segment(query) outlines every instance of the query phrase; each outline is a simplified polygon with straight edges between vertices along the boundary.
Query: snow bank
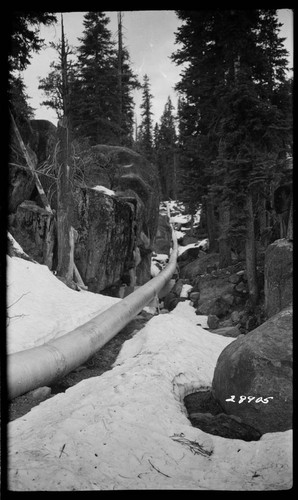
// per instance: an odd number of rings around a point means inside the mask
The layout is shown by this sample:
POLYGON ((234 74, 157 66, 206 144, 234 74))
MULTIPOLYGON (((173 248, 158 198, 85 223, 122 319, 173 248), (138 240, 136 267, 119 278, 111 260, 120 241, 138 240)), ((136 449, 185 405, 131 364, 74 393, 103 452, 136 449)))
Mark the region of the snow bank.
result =
POLYGON ((184 237, 186 233, 186 231, 178 230, 174 230, 175 232, 175 234, 178 241, 179 239, 184 237))
POLYGON ((151 277, 156 277, 160 272, 165 267, 169 260, 169 258, 168 254, 159 254, 153 253, 153 255, 151 259, 151 277))
POLYGON ((185 298, 187 298, 189 293, 193 288, 193 286, 188 284, 184 284, 182 287, 182 290, 180 294, 180 297, 185 298))
POLYGON ((180 215, 171 216, 170 219, 170 223, 178 223, 185 224, 189 222, 192 216, 188 215, 178 214, 180 215))
POLYGON ((136 336, 124 344, 113 369, 98 377, 90 378, 32 409, 30 413, 8 424, 9 443, 8 472, 9 489, 14 491, 117 490, 171 489, 194 490, 256 490, 285 489, 291 487, 291 431, 264 435, 259 442, 245 442, 241 440, 231 440, 211 435, 191 426, 182 403, 184 396, 192 392, 210 387, 217 358, 224 347, 234 340, 208 333, 178 315, 169 314, 154 317, 136 336))
MULTIPOLYGON (((292 487, 292 431, 264 435, 257 443, 233 440, 211 435, 191 426, 182 399, 189 393, 210 388, 217 359, 221 352, 233 339, 211 334, 196 325, 200 320, 188 301, 179 303, 172 313, 153 317, 132 339, 124 343, 113 369, 98 377, 87 379, 35 407, 26 415, 8 424, 8 488, 13 491, 134 490, 160 489, 183 490, 284 490, 292 487)), ((44 342, 46 338, 60 335, 119 300, 86 292, 74 292, 54 277, 46 267, 16 258, 8 258, 8 292, 11 316, 15 315, 8 330, 8 343, 12 351, 44 342), (24 315, 21 320, 17 315, 24 315)))
POLYGON ((198 240, 197 242, 193 243, 183 246, 179 246, 178 249, 178 256, 182 255, 185 251, 191 248, 199 248, 204 251, 206 251, 209 247, 209 241, 208 239, 204 239, 202 240, 198 240))
POLYGON ((151 277, 155 277, 161 272, 162 268, 162 266, 153 260, 151 262, 150 274, 151 272, 151 277))
POLYGON ((69 288, 51 273, 47 266, 33 263, 17 257, 7 256, 7 301, 9 320, 7 331, 7 350, 9 354, 40 345, 52 339, 57 338, 89 320, 121 299, 101 295, 86 291, 75 291, 69 288))
POLYGON ((170 314, 175 316, 179 316, 182 318, 186 319, 196 326, 201 326, 201 328, 205 329, 205 328, 209 329, 207 322, 208 316, 206 315, 197 315, 193 306, 192 306, 190 301, 184 301, 178 303, 174 310, 172 310, 170 314))
POLYGON ((114 191, 107 188, 105 186, 97 185, 98 186, 94 186, 92 189, 102 192, 103 192, 108 195, 111 195, 109 196, 115 195, 115 192, 114 191))

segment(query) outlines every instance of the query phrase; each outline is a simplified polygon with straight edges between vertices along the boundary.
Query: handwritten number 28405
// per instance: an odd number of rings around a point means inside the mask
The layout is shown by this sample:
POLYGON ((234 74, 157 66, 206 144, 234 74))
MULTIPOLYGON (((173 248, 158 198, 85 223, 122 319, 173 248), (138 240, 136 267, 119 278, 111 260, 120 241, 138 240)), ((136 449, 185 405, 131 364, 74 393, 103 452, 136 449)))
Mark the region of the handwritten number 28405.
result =
MULTIPOLYGON (((268 397, 264 398, 260 397, 256 398, 255 396, 246 396, 240 395, 238 403, 240 404, 247 400, 248 403, 252 402, 254 399, 256 404, 261 402, 265 404, 269 403, 269 399, 273 399, 273 397, 268 397)), ((235 395, 230 395, 232 396, 224 401, 237 402, 235 399, 235 395)))

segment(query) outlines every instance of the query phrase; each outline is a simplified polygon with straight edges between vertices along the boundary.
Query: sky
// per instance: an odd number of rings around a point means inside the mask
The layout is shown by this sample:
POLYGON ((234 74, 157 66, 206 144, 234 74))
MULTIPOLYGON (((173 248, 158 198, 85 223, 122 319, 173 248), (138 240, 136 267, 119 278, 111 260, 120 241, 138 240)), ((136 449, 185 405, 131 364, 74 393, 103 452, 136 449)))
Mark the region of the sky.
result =
MULTIPOLYGON (((152 102, 153 122, 159 121, 169 95, 176 109, 177 104, 177 93, 173 90, 180 77, 181 67, 176 66, 170 59, 171 54, 177 50, 178 46, 175 42, 175 33, 181 22, 173 10, 153 10, 151 11, 123 11, 123 19, 122 17, 124 43, 130 55, 132 68, 142 84, 145 73, 149 76, 153 98, 152 102)), ((42 91, 38 89, 39 78, 45 78, 50 70, 50 63, 56 56, 56 52, 52 48, 48 47, 33 56, 30 65, 23 74, 25 83, 27 87, 27 93, 30 98, 29 103, 35 110, 35 119, 48 119, 56 125, 57 119, 55 111, 40 105, 44 98, 42 91)), ((85 12, 64 12, 63 16, 65 33, 70 45, 76 46, 79 44, 78 39, 82 34, 83 28, 83 19, 85 12)), ((293 67, 293 12, 289 9, 280 9, 279 14, 279 21, 284 24, 279 35, 286 38, 285 46, 290 53, 289 67, 293 67)), ((57 43, 61 36, 60 14, 57 14, 58 23, 50 27, 41 26, 41 36, 46 42, 53 41, 57 43)), ((108 27, 113 35, 113 39, 117 42, 117 11, 106 11, 106 15, 110 20, 108 27)), ((134 91, 135 111, 139 123, 139 107, 142 100, 142 90, 134 91)))
MULTIPOLYGON (((260 491, 285 490, 292 488, 292 430, 264 434, 258 442, 225 438, 207 433, 191 425, 183 401, 187 394, 210 389, 218 357, 225 347, 236 340, 205 330, 207 317, 197 316, 190 300, 179 303, 172 312, 153 316, 147 324, 129 340, 124 343, 112 368, 98 377, 88 378, 32 408, 30 412, 8 424, 8 485, 10 491, 172 490, 209 490, 260 491)), ((61 336, 114 304, 118 299, 86 291, 74 291, 58 280, 46 266, 15 257, 7 257, 9 314, 11 318, 7 331, 9 352, 13 353, 61 336)))

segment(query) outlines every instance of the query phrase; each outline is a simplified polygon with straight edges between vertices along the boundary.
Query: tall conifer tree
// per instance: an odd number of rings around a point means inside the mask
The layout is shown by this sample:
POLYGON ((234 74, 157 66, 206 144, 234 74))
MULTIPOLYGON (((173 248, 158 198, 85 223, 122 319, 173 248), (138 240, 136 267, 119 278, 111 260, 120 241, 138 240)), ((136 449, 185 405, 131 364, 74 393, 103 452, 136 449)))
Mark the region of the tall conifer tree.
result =
POLYGON ((12 11, 8 17, 10 33, 10 41, 8 55, 8 100, 17 123, 20 125, 27 119, 32 118, 33 110, 27 103, 26 87, 23 80, 22 73, 27 67, 30 62, 33 52, 39 52, 44 45, 44 41, 40 36, 37 28, 42 24, 49 26, 57 21, 56 14, 49 12, 12 11))
POLYGON ((117 55, 117 51, 110 32, 107 27, 109 19, 104 12, 88 12, 84 17, 83 23, 84 27, 83 36, 78 40, 82 43, 78 48, 78 78, 72 90, 73 97, 72 99, 74 115, 74 127, 76 136, 84 136, 90 139, 91 144, 102 143, 117 143, 118 102, 117 55))
MULTIPOLYGON (((236 240, 240 239, 239 226, 244 228, 242 235, 246 243, 247 269, 255 268, 255 262, 250 262, 253 252, 253 234, 251 220, 255 210, 254 193, 269 180, 281 166, 279 159, 284 157, 285 145, 289 140, 290 128, 281 126, 286 120, 285 108, 276 104, 276 94, 280 93, 280 87, 285 85, 286 52, 278 35, 279 28, 275 10, 254 9, 250 10, 178 11, 178 15, 185 23, 178 29, 177 40, 183 46, 172 57, 179 64, 188 63, 177 86, 178 90, 185 96, 192 111, 190 118, 192 139, 196 141, 198 154, 204 174, 201 179, 205 182, 206 197, 218 200, 221 215, 219 241, 221 245, 220 251, 223 265, 228 263, 233 234, 231 229, 237 227, 236 240)), ((257 300, 256 286, 250 285, 252 303, 257 300)))
POLYGON ((160 125, 155 130, 154 146, 155 152, 155 160, 158 167, 162 193, 163 200, 176 199, 176 165, 175 161, 176 147, 176 140, 175 119, 173 113, 174 107, 169 96, 160 120, 160 125))
POLYGON ((141 123, 138 129, 138 135, 137 148, 144 156, 150 160, 154 159, 153 158, 153 138, 152 109, 152 100, 153 96, 150 92, 150 82, 149 78, 147 74, 145 74, 143 80, 143 85, 142 102, 140 106, 141 110, 141 123))

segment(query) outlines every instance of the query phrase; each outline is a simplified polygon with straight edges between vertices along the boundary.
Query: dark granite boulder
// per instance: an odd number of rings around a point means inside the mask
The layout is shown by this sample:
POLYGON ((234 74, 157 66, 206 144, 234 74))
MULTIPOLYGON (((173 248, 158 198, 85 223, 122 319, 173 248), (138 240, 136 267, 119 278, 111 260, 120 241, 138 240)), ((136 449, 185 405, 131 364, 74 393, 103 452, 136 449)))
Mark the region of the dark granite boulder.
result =
POLYGON ((252 331, 229 344, 221 353, 217 362, 212 383, 212 394, 226 413, 238 416, 245 423, 260 431, 262 434, 270 432, 281 432, 292 428, 293 397, 292 390, 292 308, 290 307, 280 312, 252 331))
POLYGON ((142 156, 136 152, 128 148, 118 146, 102 145, 97 145, 92 147, 93 160, 86 163, 84 169, 84 178, 87 185, 91 187, 98 185, 103 185, 108 188, 114 190, 116 197, 120 198, 134 205, 135 209, 134 231, 135 233, 135 244, 139 249, 141 260, 136 269, 137 279, 137 284, 141 285, 151 278, 151 257, 154 246, 154 242, 157 230, 159 217, 159 184, 157 168, 142 156))
POLYGON ((75 262, 85 284, 89 291, 98 293, 115 284, 120 284, 121 276, 128 270, 132 247, 132 227, 133 213, 130 204, 114 197, 90 188, 85 188, 76 192, 76 209, 74 226, 78 233, 78 237, 75 246, 75 262))

